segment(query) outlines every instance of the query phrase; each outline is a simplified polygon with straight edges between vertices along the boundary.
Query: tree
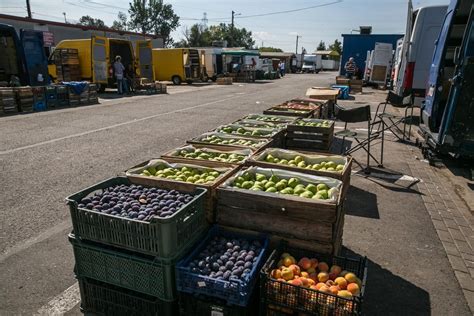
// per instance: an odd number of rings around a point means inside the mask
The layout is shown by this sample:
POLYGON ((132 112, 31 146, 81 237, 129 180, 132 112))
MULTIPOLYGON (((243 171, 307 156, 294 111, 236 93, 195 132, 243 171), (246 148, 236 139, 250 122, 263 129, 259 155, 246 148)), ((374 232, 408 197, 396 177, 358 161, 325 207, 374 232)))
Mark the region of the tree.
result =
POLYGON ((340 56, 342 53, 342 43, 337 39, 336 39, 333 44, 329 45, 329 49, 332 51, 337 51, 339 54, 340 56))
POLYGON ((115 30, 123 31, 127 31, 129 29, 128 25, 128 21, 127 16, 125 13, 120 11, 118 14, 117 19, 118 20, 114 20, 112 25, 111 28, 115 30))
POLYGON ((79 19, 79 24, 81 25, 94 27, 101 28, 106 28, 106 26, 103 20, 99 19, 92 18, 91 16, 87 15, 83 16, 79 19))
POLYGON ((173 39, 170 37, 170 33, 176 29, 179 25, 179 17, 175 14, 171 4, 164 4, 162 0, 150 0, 146 1, 138 0, 133 0, 130 4, 129 12, 130 16, 130 27, 143 33, 152 33, 163 36, 165 46, 169 47, 173 43, 173 39))
POLYGON ((259 50, 261 52, 283 52, 283 50, 279 48, 269 47, 260 47, 259 50))
POLYGON ((320 41, 316 50, 321 51, 326 50, 326 46, 324 41, 320 41))

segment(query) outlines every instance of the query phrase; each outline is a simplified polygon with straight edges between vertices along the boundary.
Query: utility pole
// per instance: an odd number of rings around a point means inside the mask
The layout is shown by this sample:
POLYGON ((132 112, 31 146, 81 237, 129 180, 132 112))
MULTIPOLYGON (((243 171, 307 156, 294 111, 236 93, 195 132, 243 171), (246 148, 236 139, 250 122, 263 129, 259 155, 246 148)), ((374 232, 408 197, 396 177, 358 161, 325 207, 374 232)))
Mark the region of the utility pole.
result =
POLYGON ((66 12, 63 12, 64 18, 65 23, 67 23, 66 12))
POLYGON ((232 47, 233 47, 234 33, 234 19, 235 11, 232 10, 231 25, 231 42, 229 46, 232 47))
POLYGON ((298 42, 299 38, 303 37, 302 36, 296 35, 296 49, 295 53, 297 56, 298 52, 298 42))
POLYGON ((30 18, 31 20, 32 16, 30 2, 29 0, 26 0, 26 4, 27 8, 28 18, 30 18))

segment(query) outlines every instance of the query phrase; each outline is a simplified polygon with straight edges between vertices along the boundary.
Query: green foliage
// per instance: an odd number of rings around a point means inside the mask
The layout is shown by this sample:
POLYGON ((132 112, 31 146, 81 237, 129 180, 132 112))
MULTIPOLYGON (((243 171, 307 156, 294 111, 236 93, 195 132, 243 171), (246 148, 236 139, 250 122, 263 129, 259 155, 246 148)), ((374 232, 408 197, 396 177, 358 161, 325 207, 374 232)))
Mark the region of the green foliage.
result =
POLYGON ((321 51, 326 50, 326 46, 324 41, 320 41, 316 50, 321 51))
POLYGON ((170 37, 170 33, 176 29, 179 25, 179 17, 175 14, 171 4, 166 4, 161 0, 150 0, 146 1, 138 0, 133 0, 130 4, 129 12, 130 16, 130 27, 135 30, 139 30, 143 33, 151 33, 163 36, 164 40, 165 46, 169 47, 173 43, 173 39, 170 37))
POLYGON ((129 29, 127 15, 123 12, 120 11, 118 14, 117 19, 116 21, 115 19, 111 27, 112 29, 122 31, 126 31, 129 29))
POLYGON ((259 50, 261 52, 283 52, 283 50, 279 48, 269 47, 260 47, 259 50))
POLYGON ((87 15, 83 16, 79 19, 79 24, 82 25, 88 26, 101 28, 105 28, 107 27, 104 22, 103 20, 99 19, 92 18, 91 16, 87 15))
POLYGON ((183 33, 184 39, 175 44, 175 47, 206 47, 211 46, 213 41, 222 41, 224 40, 228 42, 228 46, 252 48, 255 42, 252 37, 252 33, 244 28, 233 28, 229 25, 224 23, 220 23, 222 24, 210 26, 208 29, 199 24, 194 24, 190 29, 185 29, 183 33))
POLYGON ((333 51, 337 51, 339 54, 340 56, 342 53, 342 43, 337 39, 336 39, 333 44, 329 45, 329 49, 333 51))

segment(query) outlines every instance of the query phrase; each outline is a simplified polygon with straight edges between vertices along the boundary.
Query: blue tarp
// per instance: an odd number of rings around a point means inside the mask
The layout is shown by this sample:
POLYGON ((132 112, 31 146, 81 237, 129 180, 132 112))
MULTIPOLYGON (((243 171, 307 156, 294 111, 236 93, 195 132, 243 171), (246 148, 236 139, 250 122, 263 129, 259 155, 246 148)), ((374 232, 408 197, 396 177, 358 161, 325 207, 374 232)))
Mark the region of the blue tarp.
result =
POLYGON ((85 81, 72 81, 68 82, 62 82, 63 85, 70 87, 75 94, 80 95, 85 89, 89 84, 89 82, 85 81))

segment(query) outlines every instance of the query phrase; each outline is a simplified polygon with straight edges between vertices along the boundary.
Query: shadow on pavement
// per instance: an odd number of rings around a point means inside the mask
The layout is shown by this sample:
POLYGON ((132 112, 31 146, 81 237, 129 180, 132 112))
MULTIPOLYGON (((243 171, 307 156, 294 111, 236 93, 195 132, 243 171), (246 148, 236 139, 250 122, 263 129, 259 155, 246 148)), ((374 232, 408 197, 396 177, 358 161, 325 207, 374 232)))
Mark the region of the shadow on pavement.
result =
POLYGON ((380 219, 377 203, 377 198, 376 194, 366 191, 354 186, 350 186, 349 191, 347 195, 347 203, 346 214, 349 215, 376 219, 380 219))
MULTIPOLYGON (((431 315, 430 297, 428 292, 421 288, 383 268, 378 264, 368 258, 368 264, 366 286, 362 308, 363 315, 431 315)), ((343 256, 352 257, 361 257, 351 250, 344 247, 342 251, 343 256)))

